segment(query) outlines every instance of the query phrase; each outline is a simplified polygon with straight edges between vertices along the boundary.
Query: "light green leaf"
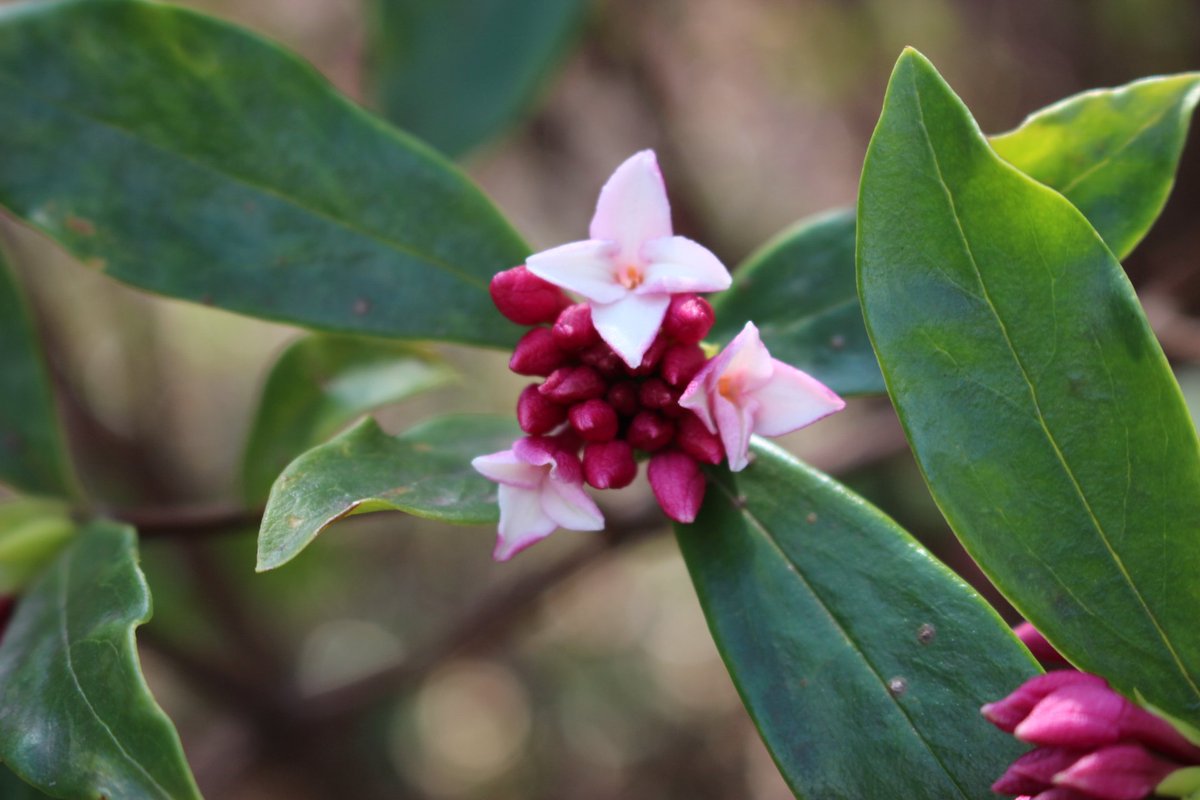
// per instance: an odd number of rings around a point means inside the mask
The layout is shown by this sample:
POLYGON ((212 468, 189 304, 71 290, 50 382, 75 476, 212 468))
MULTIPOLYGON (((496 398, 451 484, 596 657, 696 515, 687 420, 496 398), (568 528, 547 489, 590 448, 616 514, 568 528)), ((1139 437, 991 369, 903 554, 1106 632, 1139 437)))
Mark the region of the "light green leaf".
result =
POLYGON ((1030 176, 1062 193, 1086 216, 1118 258, 1124 258, 1146 234, 1161 211, 1172 187, 1193 111, 1200 100, 1200 72, 1140 80, 1115 89, 1096 90, 1069 97, 1030 116, 1016 130, 990 138, 992 146, 999 155, 1030 176))
POLYGON ((0 596, 13 594, 19 591, 49 563, 75 533, 76 528, 66 504, 53 500, 20 497, 0 503, 0 596))
POLYGON ((0 646, 0 757, 21 779, 58 798, 153 798, 159 800, 183 800, 200 797, 183 756, 177 733, 147 690, 137 658, 133 629, 150 618, 150 597, 137 563, 136 538, 131 528, 96 521, 85 528, 21 598, 0 646))
POLYGON ((1002 697, 1038 670, 1028 654, 986 602, 883 514, 831 479, 795 461, 777 447, 756 443, 756 461, 742 473, 715 472, 696 524, 677 527, 677 536, 714 636, 740 694, 781 771, 798 798, 992 798, 989 786, 1023 749, 1018 742, 989 725, 979 714, 981 704, 1002 697))
POLYGON ((1195 723, 1200 706, 1200 639, 1195 634, 1195 610, 1200 604, 1200 450, 1182 396, 1119 263, 1075 206, 996 156, 959 100, 925 58, 910 49, 897 64, 866 162, 860 193, 858 247, 860 291, 867 324, 893 400, 934 497, 955 531, 994 583, 1077 667, 1103 675, 1123 693, 1140 689, 1150 702, 1195 723))
POLYGON ((386 435, 370 417, 325 444, 308 451, 289 465, 273 486, 259 536, 258 571, 276 568, 294 558, 321 532, 340 519, 355 514, 387 510, 399 510, 430 519, 459 524, 479 524, 495 522, 498 516, 496 485, 476 473, 469 462, 476 456, 508 449, 521 434, 513 419, 479 416, 449 416, 432 420, 395 437, 386 435))
POLYGON ((314 69, 261 38, 188 10, 139 0, 55 0, 0 9, 0 105, 6 112, 0 131, 0 203, 114 278, 149 290, 250 315, 328 330, 404 338, 443 339, 496 347, 512 345, 521 331, 494 311, 487 289, 491 274, 521 262, 529 249, 485 197, 455 167, 420 143, 388 127, 336 93, 314 69))
POLYGON ((389 120, 450 155, 458 155, 478 146, 508 127, 529 104, 563 56, 582 19, 588 0, 372 0, 368 61, 368 79, 377 103, 389 120))
POLYGON ((275 479, 294 457, 333 435, 337 430, 364 413, 445 383, 453 376, 453 371, 426 349, 383 341, 314 334, 292 343, 273 366, 264 388, 243 461, 244 490, 250 504, 264 502, 275 479))

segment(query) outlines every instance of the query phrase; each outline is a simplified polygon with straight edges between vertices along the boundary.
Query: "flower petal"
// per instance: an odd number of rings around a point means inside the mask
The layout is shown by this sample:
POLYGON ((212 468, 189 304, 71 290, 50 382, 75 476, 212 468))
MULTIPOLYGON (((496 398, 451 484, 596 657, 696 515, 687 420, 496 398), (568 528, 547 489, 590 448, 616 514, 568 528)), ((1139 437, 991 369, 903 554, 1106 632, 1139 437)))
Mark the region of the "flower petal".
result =
POLYGON ((549 480, 545 483, 540 499, 544 512, 562 528, 577 531, 598 531, 604 528, 604 518, 596 504, 579 483, 556 480, 549 480))
POLYGON ((663 179, 653 150, 644 150, 633 155, 618 167, 601 190, 590 228, 590 238, 617 242, 619 250, 619 258, 622 263, 638 263, 639 252, 643 243, 648 240, 671 236, 672 232, 669 204, 663 179))
POLYGON ((645 241, 641 248, 641 255, 644 265, 644 281, 637 291, 641 293, 682 293, 722 291, 730 287, 732 279, 727 269, 710 250, 689 239, 679 235, 645 241))
POLYGON ((718 378, 728 376, 736 378, 736 383, 744 393, 753 392, 768 383, 774 373, 774 362, 762 341, 759 332, 753 322, 747 322, 743 329, 716 358, 722 362, 718 369, 718 378))
POLYGON ((530 256, 525 260, 528 271, 552 284, 577 293, 596 303, 611 303, 626 295, 628 290, 617 281, 617 245, 610 241, 591 239, 568 243, 530 256))
POLYGON ((706 480, 697 463, 693 458, 679 451, 669 451, 652 455, 647 470, 647 476, 656 499, 664 512, 673 520, 683 523, 690 523, 694 521, 701 505, 706 491, 706 480))
POLYGON ((528 489, 501 484, 499 490, 500 519, 497 542, 493 552, 493 558, 498 561, 506 561, 525 548, 548 536, 556 530, 557 524, 543 509, 541 499, 544 489, 528 489))
POLYGON ((779 436, 801 428, 844 408, 846 403, 829 388, 806 373, 780 361, 772 359, 774 368, 771 378, 751 395, 760 403, 755 419, 754 432, 766 436, 779 436))
POLYGON ((471 463, 476 470, 485 477, 500 484, 529 489, 536 489, 544 477, 545 471, 518 457, 513 449, 474 458, 471 463))
POLYGON ((1181 765, 1156 757, 1138 744, 1121 744, 1100 749, 1081 758, 1067 769, 1055 776, 1054 781, 1056 785, 1077 790, 1099 800, 1141 800, 1151 794, 1160 782, 1181 765))
POLYGON ((751 398, 747 398, 745 404, 740 406, 721 395, 716 394, 712 398, 717 425, 727 457, 729 469, 735 473, 743 469, 749 464, 748 449, 750 436, 752 432, 753 418, 758 404, 751 398))
POLYGON ((613 303, 592 305, 593 324, 603 339, 632 369, 638 367, 658 332, 670 301, 669 295, 649 295, 629 294, 613 303))

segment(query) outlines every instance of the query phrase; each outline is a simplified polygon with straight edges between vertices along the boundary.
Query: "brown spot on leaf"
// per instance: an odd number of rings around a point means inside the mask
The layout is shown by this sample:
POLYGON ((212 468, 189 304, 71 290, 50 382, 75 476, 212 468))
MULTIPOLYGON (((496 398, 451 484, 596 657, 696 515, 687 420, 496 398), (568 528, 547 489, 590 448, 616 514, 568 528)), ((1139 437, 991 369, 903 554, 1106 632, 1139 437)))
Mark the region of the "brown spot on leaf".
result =
POLYGON ((97 271, 101 271, 105 270, 107 266, 107 262, 105 259, 97 257, 91 257, 83 261, 84 265, 97 271))
POLYGON ((835 350, 840 350, 844 348, 846 344, 846 340, 844 336, 837 334, 830 338, 830 347, 835 350))
POLYGON ((287 519, 287 523, 289 527, 293 529, 297 528, 303 524, 304 520, 302 517, 295 515, 290 515, 287 519))
POLYGON ((917 635, 917 639, 921 644, 926 645, 932 643, 936 636, 936 630, 935 626, 929 623, 924 623, 918 628, 917 635))
POLYGON ((905 693, 907 689, 907 681, 902 677, 894 677, 888 680, 887 685, 888 690, 893 696, 898 697, 905 693))
POLYGON ((809 524, 815 524, 818 520, 818 516, 815 512, 811 512, 805 516, 805 521, 809 524))
POLYGON ((65 220, 65 225, 70 231, 83 236, 93 236, 96 231, 95 226, 90 220, 72 215, 69 215, 65 220))
POLYGON ((352 309, 354 314, 358 316, 364 316, 371 310, 371 304, 367 299, 359 297, 355 302, 352 309))

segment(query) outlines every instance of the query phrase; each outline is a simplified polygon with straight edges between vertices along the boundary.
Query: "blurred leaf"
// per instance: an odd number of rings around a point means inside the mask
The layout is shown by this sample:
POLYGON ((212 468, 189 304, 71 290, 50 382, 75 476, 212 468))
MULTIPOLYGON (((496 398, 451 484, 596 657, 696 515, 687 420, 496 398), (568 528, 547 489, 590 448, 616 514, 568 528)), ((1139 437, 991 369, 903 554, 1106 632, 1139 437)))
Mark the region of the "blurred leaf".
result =
POLYGON ((842 395, 884 393, 885 387, 863 323, 856 290, 854 271, 855 223, 853 210, 844 209, 801 221, 752 254, 737 268, 732 288, 711 298, 717 316, 712 338, 726 344, 750 321, 754 321, 773 357, 806 371, 842 395))
POLYGON ((0 764, 0 798, 7 800, 37 800, 50 796, 40 792, 20 779, 6 767, 0 764))
POLYGON ((798 797, 882 798, 887 797, 990 798, 989 786, 1022 750, 1021 744, 990 726, 978 713, 982 703, 1002 697, 1038 670, 1028 654, 988 604, 887 517, 835 481, 795 461, 780 449, 758 442, 754 465, 740 473, 717 472, 696 524, 677 527, 677 536, 715 639, 744 702, 784 776, 798 797))
POLYGON ((246 497, 253 505, 265 500, 275 479, 294 457, 333 435, 337 430, 366 412, 445 383, 454 373, 428 350, 391 342, 314 334, 292 343, 274 365, 266 382, 244 456, 243 471, 246 497))
POLYGON ((443 339, 496 347, 512 345, 521 331, 493 310, 487 288, 491 274, 521 262, 529 250, 496 209, 456 168, 416 141, 387 127, 335 92, 315 70, 277 47, 245 31, 181 8, 136 0, 65 0, 0 10, 0 104, 6 111, 0 131, 0 202, 101 271, 142 288, 255 316, 317 328, 401 338, 443 339))
POLYGON ((66 460, 50 382, 31 320, 18 287, 8 265, 0 253, 0 481, 18 490, 46 494, 66 495, 72 493, 72 484, 66 460))
POLYGON ((1073 205, 995 156, 966 109, 925 58, 910 49, 897 64, 864 168, 859 207, 859 276, 866 319, 894 403, 934 497, 957 534, 996 585, 1079 668, 1103 675, 1126 694, 1138 688, 1155 704, 1195 722, 1200 704, 1200 639, 1195 636, 1196 607, 1200 607, 1200 451, 1181 394, 1120 265, 1073 205))
POLYGON ((373 0, 368 77, 378 105, 389 120, 450 155, 460 155, 505 130, 530 103, 565 52, 582 19, 588 0, 373 0))
POLYGON ((1063 193, 1086 216, 1118 258, 1124 258, 1146 234, 1166 203, 1187 135, 1191 115, 1200 99, 1200 72, 1180 75, 1145 79, 1115 89, 1090 91, 1070 97, 1030 116, 1016 130, 990 138, 992 146, 999 155, 1035 179, 1063 193))
POLYGON ((21 598, 0 646, 0 758, 22 778, 58 798, 157 798, 175 800, 200 797, 183 756, 176 731, 148 692, 137 658, 134 629, 150 617, 150 598, 138 566, 134 531, 113 523, 95 522, 83 529, 75 540, 21 598))
POLYGON ((480 416, 448 416, 429 421, 395 437, 385 434, 370 417, 334 439, 303 454, 288 466, 272 488, 259 537, 258 571, 273 569, 294 558, 321 532, 335 522, 350 515, 387 510, 400 510, 425 518, 460 524, 482 524, 496 521, 498 514, 496 486, 475 472, 470 463, 473 457, 506 449, 522 434, 512 419, 480 416))
POLYGON ((20 590, 45 567, 71 538, 77 529, 66 504, 40 498, 19 498, 0 502, 0 596, 13 594, 20 590))

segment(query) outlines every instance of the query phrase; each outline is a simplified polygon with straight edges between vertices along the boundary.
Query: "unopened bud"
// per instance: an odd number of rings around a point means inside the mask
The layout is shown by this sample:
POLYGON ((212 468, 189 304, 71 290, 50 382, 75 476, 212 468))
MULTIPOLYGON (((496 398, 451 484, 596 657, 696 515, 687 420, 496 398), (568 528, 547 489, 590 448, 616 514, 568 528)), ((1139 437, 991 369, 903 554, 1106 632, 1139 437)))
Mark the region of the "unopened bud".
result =
POLYGON ((724 458, 724 447, 718 434, 711 432, 697 416, 689 411, 681 416, 677 422, 678 430, 676 437, 676 445, 685 453, 701 463, 713 465, 719 464, 724 458))
POLYGON ((715 319, 713 309, 706 300, 696 295, 674 295, 664 318, 663 331, 677 342, 685 344, 696 344, 703 340, 711 328, 715 319))
POLYGON ((635 368, 626 367, 626 372, 631 375, 637 377, 653 374, 657 368, 664 353, 670 344, 667 338, 660 333, 652 343, 645 353, 639 366, 635 368))
POLYGON ((630 444, 635 448, 649 452, 658 450, 670 443, 674 437, 675 427, 673 423, 655 411, 640 411, 631 421, 626 437, 630 444))
POLYGON ((541 435, 549 433, 563 423, 567 417, 567 408, 549 399, 539 392, 537 384, 531 384, 522 391, 517 402, 517 419, 522 430, 531 435, 541 435))
POLYGON ((550 329, 542 327, 530 329, 519 341, 509 362, 509 369, 520 375, 533 376, 547 376, 564 364, 567 359, 566 355, 557 345, 550 329))
POLYGON ((1132 743, 1124 743, 1103 748, 1079 758, 1075 763, 1055 776, 1053 781, 1056 786, 1084 793, 1087 797, 1104 798, 1141 798, 1150 796, 1162 780, 1182 766, 1154 755, 1140 745, 1132 743))
POLYGON ((533 325, 553 322, 570 301, 558 287, 529 272, 524 264, 496 274, 492 279, 489 288, 494 304, 505 317, 520 325, 533 325))
POLYGON ((667 348, 663 355, 660 366, 659 373, 671 386, 681 387, 686 386, 695 376, 708 360, 700 344, 677 344, 667 348))
POLYGON ((615 410, 602 399, 591 399, 570 407, 569 416, 571 427, 587 442, 605 442, 614 438, 618 429, 618 419, 615 410))
POLYGON ((562 367, 554 371, 538 389, 543 396, 555 402, 563 404, 571 404, 603 396, 608 386, 595 370, 587 366, 577 366, 575 367, 562 367))
POLYGON ((560 313, 552 329, 556 341, 559 347, 566 351, 576 351, 600 342, 600 337, 593 324, 590 306, 585 303, 570 305, 560 313))
POLYGON ((585 447, 583 457, 583 467, 585 479, 588 484, 598 489, 616 489, 625 487, 633 481, 637 473, 637 466, 631 446, 625 441, 617 440, 600 443, 590 443, 585 447))
POLYGON ((629 381, 616 383, 609 387, 606 396, 607 402, 622 416, 631 417, 641 409, 638 399, 639 390, 636 384, 629 381))
POLYGON ((669 451, 652 456, 648 465, 647 474, 653 492, 660 506, 668 517, 678 522, 687 523, 693 522, 702 503, 706 488, 706 481, 696 462, 688 456, 678 451, 669 451))
POLYGON ((1087 673, 1068 671, 1059 671, 1037 676, 1028 680, 1006 697, 996 702, 985 704, 981 710, 984 717, 1006 733, 1013 733, 1016 728, 1042 700, 1058 690, 1068 686, 1083 685, 1106 687, 1107 683, 1100 677, 1087 673))
POLYGON ((1045 668, 1070 666, 1070 664, 1030 622, 1022 622, 1012 630, 1023 644, 1029 649, 1031 653, 1045 668))
POLYGON ((620 357, 608 344, 601 342, 588 347, 579 353, 579 358, 584 364, 593 368, 602 375, 608 377, 615 377, 620 373, 623 363, 620 357))
POLYGON ((661 410, 672 404, 676 399, 670 387, 660 378, 649 378, 643 382, 639 388, 639 401, 642 407, 654 410, 661 410))
POLYGON ((1033 796, 1045 790, 1052 788, 1055 775, 1071 766, 1083 754, 1078 749, 1043 747, 1028 752, 1019 757, 991 787, 994 792, 1001 794, 1033 796))

